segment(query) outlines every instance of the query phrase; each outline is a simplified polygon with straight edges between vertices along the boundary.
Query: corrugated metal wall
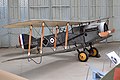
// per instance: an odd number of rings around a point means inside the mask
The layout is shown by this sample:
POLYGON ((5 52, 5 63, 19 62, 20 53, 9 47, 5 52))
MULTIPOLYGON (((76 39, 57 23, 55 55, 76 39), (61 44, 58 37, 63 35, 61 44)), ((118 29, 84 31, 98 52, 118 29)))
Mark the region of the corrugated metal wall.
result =
POLYGON ((6 24, 8 19, 8 11, 7 0, 0 0, 0 24, 6 24))
POLYGON ((8 23, 14 23, 18 21, 21 21, 28 20, 28 0, 8 0, 8 19, 9 19, 8 23))
POLYGON ((29 0, 29 18, 32 19, 49 19, 50 15, 50 13, 49 15, 50 9, 49 10, 50 6, 50 0, 29 0))
POLYGON ((113 21, 113 25, 116 29, 116 33, 115 31, 113 38, 114 36, 114 40, 120 41, 120 36, 119 38, 120 30, 120 3, 119 5, 120 1, 120 0, 113 0, 113 14, 114 18, 113 21))
MULTIPOLYGON (((0 0, 0 24, 3 25, 8 23, 8 5, 6 4, 8 4, 7 0, 0 0)), ((3 46, 8 46, 9 45, 8 41, 9 43, 8 34, 8 29, 2 28, 0 28, 0 44, 1 48, 3 46)))
MULTIPOLYGON (((119 32, 119 16, 120 18, 119 11, 120 6, 119 3, 120 1, 118 0, 0 0, 0 22, 1 26, 4 24, 13 23, 18 21, 22 21, 32 19, 43 19, 60 20, 87 20, 106 17, 113 16, 115 16, 115 18, 111 19, 111 26, 109 27, 115 26, 116 30, 117 28, 116 32, 113 37, 113 40, 120 40, 120 39, 117 35, 119 32)), ((27 32, 28 33, 29 33, 26 28, 20 29, 10 29, 0 28, 1 33, 0 37, 2 37, 4 38, 0 38, 0 47, 9 46, 15 46, 17 43, 18 45, 18 34, 27 32)), ((40 29, 36 29, 39 31, 40 31, 40 29)), ((32 34, 35 35, 36 35, 36 33, 32 34)), ((48 31, 47 29, 46 31, 48 31)))

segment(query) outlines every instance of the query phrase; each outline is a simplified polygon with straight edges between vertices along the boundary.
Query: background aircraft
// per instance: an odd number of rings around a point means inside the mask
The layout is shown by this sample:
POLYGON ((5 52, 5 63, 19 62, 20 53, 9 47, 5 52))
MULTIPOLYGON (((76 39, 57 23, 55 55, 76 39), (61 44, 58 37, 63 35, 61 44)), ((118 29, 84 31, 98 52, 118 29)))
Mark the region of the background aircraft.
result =
POLYGON ((104 76, 101 80, 120 80, 120 74, 119 76, 120 72, 120 64, 119 64, 116 66, 104 76))
MULTIPOLYGON (((99 70, 90 65, 89 66, 92 71, 92 80, 120 80, 120 74, 119 76, 120 72, 120 64, 116 65, 113 69, 106 73, 99 70)), ((88 80, 87 78, 86 80, 88 80)))
POLYGON ((18 58, 10 59, 3 62, 9 61, 23 59, 30 59, 34 61, 36 63, 41 63, 41 59, 40 62, 36 62, 33 58, 40 57, 52 54, 61 53, 69 52, 74 51, 76 50, 78 53, 78 57, 79 61, 84 62, 86 62, 87 61, 89 56, 96 57, 100 57, 100 56, 97 49, 95 47, 91 46, 95 43, 105 39, 111 36, 109 34, 114 32, 115 30, 116 29, 109 30, 108 27, 109 20, 108 20, 110 17, 109 18, 97 19, 98 20, 80 21, 58 21, 40 20, 32 20, 23 22, 13 23, 15 24, 10 24, 4 27, 12 28, 17 27, 25 27, 30 26, 30 33, 29 35, 25 34, 20 34, 19 37, 20 47, 21 45, 22 49, 27 49, 28 51, 28 56, 18 58), (42 30, 40 38, 37 38, 37 39, 32 36, 32 28, 34 28, 35 27, 42 27, 42 30), (55 33, 50 35, 44 36, 44 27, 48 27, 46 26, 55 27, 56 27, 56 29, 55 33), (35 48, 36 46, 38 53, 39 54, 31 55, 31 49, 35 48), (43 51, 43 47, 50 47, 52 51, 45 52, 43 51), (61 31, 61 27, 65 27, 65 29, 61 31), (60 49, 58 49, 58 47, 63 47, 60 49), (71 28, 69 31, 68 28, 71 27, 71 28), (107 20, 103 22, 102 20, 107 20), (79 50, 81 48, 84 50, 79 50), (88 55, 87 53, 88 51, 88 55))

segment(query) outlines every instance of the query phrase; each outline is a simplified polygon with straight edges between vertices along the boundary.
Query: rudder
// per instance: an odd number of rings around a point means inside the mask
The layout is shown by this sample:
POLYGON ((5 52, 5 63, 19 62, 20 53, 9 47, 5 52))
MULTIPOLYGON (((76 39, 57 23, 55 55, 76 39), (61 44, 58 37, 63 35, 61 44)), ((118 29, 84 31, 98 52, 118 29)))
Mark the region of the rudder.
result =
MULTIPOLYGON (((19 40, 20 46, 24 49, 28 49, 29 41, 29 35, 27 34, 20 34, 19 36, 19 40)), ((36 47, 38 43, 37 42, 36 37, 35 39, 32 35, 31 40, 31 48, 32 48, 36 47)))

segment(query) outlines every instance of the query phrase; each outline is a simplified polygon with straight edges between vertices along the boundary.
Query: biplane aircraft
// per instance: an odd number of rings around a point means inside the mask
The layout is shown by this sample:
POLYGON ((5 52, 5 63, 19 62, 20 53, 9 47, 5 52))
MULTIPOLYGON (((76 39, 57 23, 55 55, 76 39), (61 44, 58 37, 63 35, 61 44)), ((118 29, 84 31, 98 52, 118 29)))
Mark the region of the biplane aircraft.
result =
POLYGON ((40 62, 36 62, 33 58, 40 57, 53 54, 69 52, 73 51, 77 51, 78 53, 78 60, 82 62, 86 62, 88 60, 89 56, 96 57, 100 57, 100 55, 97 49, 94 47, 92 45, 109 37, 111 37, 111 35, 109 35, 115 31, 115 29, 109 30, 108 27, 109 19, 110 17, 106 18, 93 20, 83 21, 65 21, 41 20, 28 20, 30 21, 19 22, 7 25, 4 27, 11 28, 29 27, 28 26, 30 27, 29 35, 27 34, 20 34, 19 37, 19 42, 22 49, 27 49, 28 53, 28 55, 24 57, 20 57, 6 60, 7 61, 3 61, 3 62, 15 60, 24 59, 32 60, 36 63, 40 63, 41 61, 40 59, 40 62), (40 38, 34 38, 32 35, 32 29, 35 27, 40 27, 42 28, 40 38), (51 27, 55 28, 55 29, 54 33, 46 36, 44 36, 44 27, 51 27), (37 54, 33 55, 31 55, 31 49, 32 49, 35 48, 37 49, 37 54), (50 47, 51 49, 52 50, 46 53, 43 50, 44 47, 50 47), (60 49, 59 51, 58 47, 62 47, 61 51, 60 49), (62 31, 61 27, 65 27, 64 28, 62 31), (83 49, 80 51, 81 47, 83 49), (103 21, 104 20, 106 21, 103 21), (88 52, 90 53, 87 53, 88 52))

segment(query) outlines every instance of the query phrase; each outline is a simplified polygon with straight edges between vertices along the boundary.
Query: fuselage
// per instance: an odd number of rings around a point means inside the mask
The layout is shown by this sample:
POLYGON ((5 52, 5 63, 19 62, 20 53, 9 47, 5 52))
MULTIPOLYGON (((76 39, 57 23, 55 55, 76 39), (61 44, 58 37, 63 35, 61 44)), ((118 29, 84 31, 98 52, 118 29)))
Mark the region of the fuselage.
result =
MULTIPOLYGON (((86 42, 87 42, 98 36, 98 31, 97 27, 96 27, 89 29, 85 29, 86 26, 77 26, 79 27, 75 27, 71 28, 71 29, 68 33, 68 45, 83 44, 86 42)), ((44 36, 43 43, 43 47, 52 47, 54 46, 55 38, 55 34, 51 34, 51 35, 44 36)), ((29 37, 29 35, 25 34, 20 34, 19 39, 20 44, 22 48, 27 49, 28 49, 29 37)), ((57 34, 57 39, 56 46, 64 46, 65 44, 65 42, 66 32, 64 31, 60 32, 57 34)), ((40 45, 41 38, 39 38, 37 39, 32 36, 31 47, 32 48, 41 46, 40 45)))

